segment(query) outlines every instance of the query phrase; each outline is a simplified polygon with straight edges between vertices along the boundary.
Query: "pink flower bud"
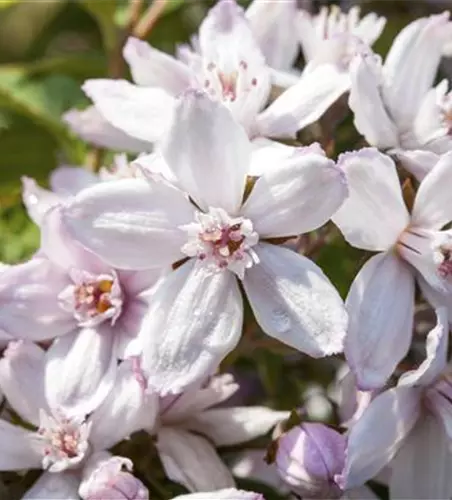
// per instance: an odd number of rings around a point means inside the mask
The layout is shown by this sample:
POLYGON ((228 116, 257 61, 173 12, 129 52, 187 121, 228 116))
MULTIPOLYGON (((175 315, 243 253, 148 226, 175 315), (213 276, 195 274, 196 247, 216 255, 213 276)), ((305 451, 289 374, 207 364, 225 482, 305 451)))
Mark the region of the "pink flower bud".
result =
POLYGON ((344 458, 346 443, 345 437, 327 426, 319 423, 304 423, 293 428, 278 439, 275 460, 277 469, 281 477, 290 487, 293 492, 301 497, 322 498, 335 498, 341 496, 341 491, 334 478, 340 474, 344 466, 344 458))

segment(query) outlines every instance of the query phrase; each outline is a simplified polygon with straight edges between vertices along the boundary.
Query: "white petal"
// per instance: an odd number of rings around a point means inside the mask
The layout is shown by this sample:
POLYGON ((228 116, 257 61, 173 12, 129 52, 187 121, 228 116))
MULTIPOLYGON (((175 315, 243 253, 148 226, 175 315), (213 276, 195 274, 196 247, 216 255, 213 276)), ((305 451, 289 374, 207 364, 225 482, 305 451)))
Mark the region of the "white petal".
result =
MULTIPOLYGON (((383 16, 379 17, 375 13, 371 12, 366 15, 359 21, 357 26, 354 27, 352 31, 354 35, 364 41, 367 45, 372 46, 374 43, 380 36, 386 24, 387 19, 383 16)), ((358 9, 358 6, 353 8, 358 9)), ((350 8, 349 15, 351 11, 350 8)), ((359 16, 359 11, 357 15, 359 16)))
POLYGON ((285 70, 291 68, 294 62, 298 52, 298 40, 295 32, 294 17, 297 12, 296 0, 266 2, 261 0, 254 0, 247 9, 246 16, 250 22, 251 27, 253 34, 256 38, 266 59, 267 64, 273 68, 285 70), (280 29, 283 25, 286 29, 280 29))
POLYGON ((172 499, 174 500, 264 500, 262 494, 248 491, 233 489, 235 488, 229 488, 210 492, 199 493, 195 493, 187 495, 180 495, 172 499))
POLYGON ((27 210, 28 214, 35 224, 40 225, 45 215, 50 208, 61 203, 62 197, 51 191, 39 187, 34 179, 26 177, 22 177, 22 200, 27 210))
POLYGON ((341 351, 347 325, 347 316, 340 296, 324 274, 312 261, 287 249, 260 242, 255 248, 260 262, 246 271, 243 284, 257 321, 267 334, 313 357, 320 357, 341 351))
POLYGON ((152 47, 147 43, 138 39, 133 37, 129 37, 123 49, 124 58, 129 65, 134 82, 140 86, 153 87, 160 87, 169 93, 176 96, 187 88, 190 84, 191 73, 188 67, 171 56, 152 47))
POLYGON ((363 267, 353 281, 346 302, 350 320, 345 343, 345 353, 347 361, 356 375, 359 388, 367 390, 382 387, 393 371, 398 363, 407 354, 411 341, 414 310, 414 278, 411 269, 400 259, 392 253, 383 253, 372 257, 363 267))
POLYGON ((0 455, 0 470, 5 471, 19 470, 32 468, 37 469, 41 469, 42 456, 37 449, 31 432, 0 419, 0 440, 1 444, 0 455))
POLYGON ((135 431, 146 428, 153 428, 158 410, 158 396, 146 390, 143 384, 143 378, 141 372, 137 372, 137 368, 133 360, 124 360, 118 369, 114 388, 102 404, 90 417, 92 425, 90 440, 95 450, 105 450, 126 438, 135 431))
POLYGON ((357 129, 366 139, 368 143, 382 149, 397 147, 398 143, 397 129, 395 125, 391 120, 385 108, 379 85, 382 78, 381 73, 381 69, 372 56, 368 56, 356 55, 350 66, 351 86, 349 101, 349 105, 354 114, 354 124, 357 129))
POLYGON ((211 207, 222 208, 232 215, 236 213, 241 204, 245 186, 246 176, 250 161, 251 145, 243 128, 235 121, 230 113, 224 106, 209 99, 206 94, 193 91, 185 94, 176 107, 175 118, 162 152, 166 161, 178 180, 178 186, 187 191, 202 210, 211 207))
POLYGON ((417 385, 428 386, 444 371, 447 365, 447 355, 449 328, 447 308, 441 308, 436 310, 437 320, 437 325, 428 333, 426 344, 426 358, 419 367, 415 370, 404 373, 399 380, 398 385, 417 385))
POLYGON ((403 441, 418 420, 420 399, 419 394, 413 387, 399 387, 380 394, 370 405, 352 429, 348 439, 345 468, 342 474, 342 489, 349 489, 359 486, 376 475, 393 458, 403 441))
POLYGON ((425 177, 433 168, 436 165, 440 158, 438 154, 428 151, 420 150, 411 150, 407 151, 403 150, 398 150, 395 154, 397 158, 402 164, 405 169, 415 176, 418 181, 422 181, 425 177))
POLYGON ((415 115, 420 101, 433 84, 438 68, 441 57, 442 47, 448 31, 450 41, 452 33, 448 22, 449 14, 445 12, 439 15, 418 19, 402 29, 395 39, 387 56, 384 67, 385 79, 388 83, 385 93, 385 97, 392 117, 401 125, 411 126, 411 121, 415 115))
POLYGON ((415 200, 412 212, 412 225, 419 227, 433 229, 440 229, 452 220, 452 194, 448 188, 452 183, 452 151, 443 155, 435 166, 424 179, 419 187, 415 200))
POLYGON ((234 486, 232 475, 217 454, 213 446, 205 439, 192 433, 176 428, 164 427, 158 432, 157 447, 162 463, 169 478, 174 481, 182 484, 191 491, 210 491, 234 486))
POLYGON ((392 473, 390 483, 390 490, 391 498, 398 499, 444 499, 452 497, 452 455, 447 437, 439 423, 434 416, 427 414, 421 418, 408 436, 392 462, 392 473))
POLYGON ((9 403, 20 416, 26 421, 36 426, 39 426, 39 415, 40 409, 48 410, 44 389, 45 351, 33 343, 25 341, 16 341, 10 343, 8 347, 4 352, 3 356, 0 361, 0 387, 7 399, 9 403))
POLYGON ((61 166, 52 171, 49 181, 53 191, 63 196, 69 196, 77 194, 81 190, 86 188, 99 182, 99 177, 93 173, 81 167, 67 166, 61 166))
POLYGON ((101 404, 114 385, 117 361, 113 355, 113 341, 111 329, 108 325, 99 325, 96 329, 88 328, 77 330, 56 340, 48 351, 45 377, 46 391, 49 406, 53 409, 62 408, 68 416, 73 416, 89 414, 101 404))
POLYGON ((373 148, 365 148, 358 151, 341 155, 339 159, 338 166, 344 170, 349 188, 349 196, 332 218, 333 222, 338 226, 348 243, 358 248, 375 251, 383 251, 395 244, 399 236, 408 224, 409 216, 404 204, 395 165, 389 157, 382 154, 373 148))
POLYGON ((172 119, 175 100, 171 95, 161 88, 138 87, 124 80, 99 80, 87 80, 83 86, 83 90, 93 101, 98 110, 112 125, 134 138, 149 142, 154 142, 162 138, 168 129, 172 119))
POLYGON ((303 73, 298 82, 287 90, 280 96, 263 112, 257 117, 257 128, 259 133, 264 136, 277 137, 293 137, 297 131, 318 120, 339 97, 350 88, 350 80, 348 74, 338 71, 334 65, 324 64, 307 73, 303 73))
POLYGON ((80 479, 73 472, 59 473, 44 472, 41 476, 27 492, 22 498, 22 500, 79 500, 78 490, 80 482, 80 479))
POLYGON ((296 152, 289 158, 275 166, 276 168, 264 173, 256 182, 250 195, 241 210, 242 214, 253 222, 253 228, 261 238, 269 237, 292 236, 311 231, 319 227, 329 220, 343 202, 347 195, 347 184, 342 170, 336 167, 333 161, 320 154, 304 152, 302 148, 298 155, 296 152))
POLYGON ((122 152, 139 153, 152 150, 152 145, 149 141, 144 141, 134 138, 117 128, 113 127, 93 105, 82 111, 74 109, 69 111, 63 116, 63 120, 75 134, 79 136, 85 141, 94 145, 122 152))
POLYGON ((227 446, 239 444, 253 439, 259 436, 265 435, 268 431, 278 423, 289 417, 289 412, 275 411, 265 407, 251 406, 249 407, 238 407, 211 409, 200 413, 200 414, 184 422, 184 427, 198 433, 206 436, 217 446, 227 446))
POLYGON ((186 234, 178 227, 194 220, 194 208, 181 192, 162 182, 148 184, 144 179, 126 179, 121 181, 103 183, 84 190, 63 211, 64 222, 70 231, 85 247, 99 255, 113 266, 129 269, 143 269, 168 265, 184 257, 179 248, 186 242, 186 234))
POLYGON ((143 322, 140 335, 143 345, 143 369, 149 376, 149 384, 163 395, 170 392, 180 392, 192 383, 203 380, 214 371, 220 362, 236 345, 240 337, 243 315, 243 305, 235 276, 229 271, 214 273, 190 260, 166 278, 155 292, 151 307, 143 322))
POLYGON ((306 9, 300 9, 297 13, 296 20, 295 18, 296 24, 297 32, 305 60, 310 62, 315 57, 320 41, 316 33, 314 20, 312 15, 306 9))

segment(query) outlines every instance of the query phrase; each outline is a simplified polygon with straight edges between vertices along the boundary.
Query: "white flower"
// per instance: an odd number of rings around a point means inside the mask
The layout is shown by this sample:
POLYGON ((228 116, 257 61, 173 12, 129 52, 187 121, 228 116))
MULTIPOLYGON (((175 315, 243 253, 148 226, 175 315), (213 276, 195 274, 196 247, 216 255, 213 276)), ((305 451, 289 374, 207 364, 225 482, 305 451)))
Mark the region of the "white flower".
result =
POLYGON ((271 238, 291 237, 320 227, 332 216, 348 194, 343 174, 332 161, 312 149, 282 148, 266 160, 261 151, 254 154, 242 127, 236 123, 228 110, 201 93, 191 91, 180 101, 168 139, 161 152, 179 188, 166 181, 131 180, 95 186, 79 194, 64 210, 64 219, 69 230, 84 245, 120 268, 141 269, 179 262, 177 270, 164 279, 155 292, 155 305, 150 308, 141 330, 144 369, 150 376, 150 383, 161 391, 179 391, 195 380, 202 380, 238 342, 242 326, 243 304, 236 278, 243 274, 243 287, 259 324, 270 335, 312 356, 318 357, 341 351, 347 320, 340 297, 319 268, 309 260, 291 251, 271 243, 271 238), (266 172, 256 180, 250 195, 244 200, 247 174, 256 160, 270 162, 258 167, 266 172), (271 161, 279 154, 279 163, 271 161))

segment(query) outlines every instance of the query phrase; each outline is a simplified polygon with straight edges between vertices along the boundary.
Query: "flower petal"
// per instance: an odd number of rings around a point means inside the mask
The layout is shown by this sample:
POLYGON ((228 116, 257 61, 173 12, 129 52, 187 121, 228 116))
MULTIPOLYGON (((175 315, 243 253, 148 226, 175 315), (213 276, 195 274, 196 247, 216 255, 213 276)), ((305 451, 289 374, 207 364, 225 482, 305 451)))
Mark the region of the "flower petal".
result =
POLYGON ((67 416, 75 416, 89 414, 101 404, 114 385, 117 361, 113 355, 113 341, 111 329, 107 324, 101 324, 96 329, 88 328, 78 329, 56 340, 47 353, 47 361, 45 377, 46 391, 49 406, 53 409, 62 408, 67 416))
POLYGON ((348 437, 348 442, 346 454, 346 464, 340 480, 342 489, 348 489, 360 486, 365 482, 375 476, 393 458, 403 441, 415 424, 419 415, 420 396, 416 389, 409 387, 399 387, 387 391, 376 397, 353 427, 348 437))
POLYGON ((182 97, 176 109, 174 122, 162 151, 164 158, 178 180, 178 185, 187 192, 202 209, 208 209, 209 207, 222 208, 232 215, 236 213, 241 204, 250 161, 251 145, 243 128, 233 118, 229 111, 222 104, 211 101, 204 93, 192 91, 182 97))
POLYGON ((295 32, 294 17, 297 12, 297 7, 296 0, 290 0, 282 2, 264 2, 261 0, 254 0, 250 4, 246 11, 246 16, 250 23, 253 34, 257 40, 269 66, 276 69, 289 70, 295 61, 298 51, 298 39, 295 32), (287 28, 281 30, 281 25, 287 28))
POLYGON ((5 471, 10 471, 26 469, 41 469, 42 458, 33 440, 33 434, 29 431, 0 419, 0 441, 2 444, 0 454, 0 470, 5 471))
POLYGON ((324 274, 312 261, 287 249, 264 243, 260 243, 255 247, 259 263, 246 271, 243 285, 258 323, 267 334, 313 357, 320 357, 342 351, 347 322, 347 315, 340 296, 324 274))
POLYGON ((334 162, 321 154, 293 148, 293 155, 278 164, 276 168, 264 173, 256 182, 249 197, 241 210, 242 214, 253 222, 253 228, 261 238, 269 237, 292 236, 311 231, 319 227, 329 220, 343 202, 347 195, 347 186, 343 172, 335 166, 334 162), (324 201, 319 205, 319 199, 324 201))
POLYGON ((344 170, 349 188, 349 196, 332 218, 333 222, 338 226, 348 243, 358 248, 375 251, 383 251, 395 244, 399 236, 409 223, 409 216, 404 204, 395 165, 389 157, 382 154, 373 148, 365 148, 358 151, 344 154, 340 156, 338 166, 344 170))
POLYGON ((92 424, 90 440, 95 450, 106 450, 122 440, 127 438, 134 432, 144 428, 150 429, 154 426, 158 410, 158 398, 156 394, 149 392, 143 384, 143 374, 133 358, 122 362, 118 369, 114 388, 90 417, 92 424))
POLYGON ((175 100, 171 95, 161 88, 138 87, 124 80, 116 80, 99 79, 95 80, 87 80, 82 87, 84 91, 93 101, 95 106, 105 119, 109 121, 112 125, 133 138, 148 142, 158 141, 167 131, 172 119, 175 100))
POLYGON ((234 486, 234 481, 231 474, 216 452, 213 446, 204 438, 178 428, 163 427, 158 434, 156 443, 160 458, 167 474, 170 479, 184 485, 189 491, 210 491, 234 486))
POLYGON ((45 351, 32 342, 24 341, 14 341, 9 344, 0 361, 0 388, 10 404, 19 415, 26 421, 36 426, 39 426, 39 413, 41 409, 47 412, 48 408, 44 388, 45 351))
POLYGON ((333 64, 322 64, 308 72, 304 72, 298 82, 283 93, 264 111, 257 117, 257 128, 260 135, 272 137, 294 137, 297 131, 318 120, 339 97, 350 88, 350 80, 348 74, 340 71, 333 64))
POLYGON ((421 183, 417 192, 412 212, 412 225, 424 228, 435 229, 440 229, 452 220, 452 197, 450 191, 447 187, 451 185, 452 181, 452 151, 441 156, 438 162, 427 175, 421 183))
POLYGON ((366 139, 368 143, 381 149, 386 149, 398 146, 398 137, 397 128, 390 118, 385 108, 380 87, 382 79, 381 68, 374 56, 366 56, 359 54, 353 59, 350 67, 351 87, 349 101, 349 106, 354 114, 354 124, 357 129, 366 139))
POLYGON ((362 268, 352 283, 346 302, 350 320, 345 343, 345 352, 346 358, 357 378, 357 384, 360 389, 367 390, 382 387, 393 371, 398 363, 407 354, 411 341, 414 310, 414 278, 412 272, 401 259, 391 253, 383 253, 372 257, 362 268))
POLYGON ((416 425, 406 439, 392 462, 392 473, 389 487, 391 498, 424 499, 443 499, 450 498, 452 494, 452 477, 450 473, 452 469, 452 455, 447 437, 439 423, 434 416, 426 414, 416 425))
POLYGON ((152 150, 152 145, 150 142, 137 139, 129 135, 110 124, 93 105, 83 110, 72 109, 63 115, 63 120, 75 134, 88 143, 114 150, 123 152, 138 153, 152 150))
POLYGON ((198 493, 194 493, 187 495, 180 495, 172 499, 174 500, 264 500, 263 494, 247 491, 234 489, 233 487, 225 489, 209 492, 198 493))
POLYGON ((396 158, 400 161, 405 169, 415 176, 418 181, 422 181, 438 162, 441 157, 437 154, 429 151, 419 150, 398 150, 395 154, 396 158))
POLYGON ((22 179, 22 199, 25 206, 30 217, 38 226, 41 225, 44 216, 50 208, 62 202, 61 196, 46 189, 41 188, 34 179, 24 176, 22 179))
POLYGON ((66 166, 61 166, 52 171, 49 182, 54 192, 63 196, 69 196, 77 194, 81 190, 86 188, 99 182, 99 178, 98 176, 82 167, 66 166))
POLYGON ((129 37, 124 47, 123 52, 124 58, 129 65, 132 76, 135 83, 141 86, 150 87, 161 87, 172 95, 176 96, 190 86, 191 81, 191 72, 187 66, 171 56, 152 47, 147 43, 138 39, 139 38, 129 37))
POLYGON ((120 181, 103 183, 85 190, 75 197, 72 203, 64 208, 63 221, 74 236, 78 240, 88 249, 98 254, 113 266, 128 269, 143 269, 168 265, 182 258, 181 247, 186 242, 186 234, 178 227, 194 220, 194 208, 180 191, 162 182, 148 184, 144 179, 126 179, 120 181))
POLYGON ((65 274, 46 258, 36 257, 31 260, 22 264, 9 267, 0 274, 0 301, 2 305, 0 309, 0 329, 17 338, 22 338, 34 341, 39 341, 52 338, 69 332, 75 327, 75 319, 58 305, 58 295, 69 283, 65 274))
POLYGON ((288 418, 290 413, 282 411, 275 411, 267 407, 251 406, 247 407, 216 408, 204 411, 188 420, 184 422, 184 427, 192 431, 205 435, 217 446, 227 446, 239 444, 253 439, 259 436, 265 435, 272 428, 281 421, 288 418))
POLYGON ((167 277, 156 290, 152 304, 144 320, 139 334, 143 343, 143 369, 149 376, 149 384, 162 395, 181 392, 192 383, 202 381, 215 370, 220 362, 236 345, 240 337, 243 317, 243 305, 235 276, 229 271, 214 273, 190 260, 167 277))
POLYGON ((49 472, 44 472, 40 477, 21 499, 24 500, 79 500, 78 490, 80 479, 71 472, 61 473, 56 474, 49 472))

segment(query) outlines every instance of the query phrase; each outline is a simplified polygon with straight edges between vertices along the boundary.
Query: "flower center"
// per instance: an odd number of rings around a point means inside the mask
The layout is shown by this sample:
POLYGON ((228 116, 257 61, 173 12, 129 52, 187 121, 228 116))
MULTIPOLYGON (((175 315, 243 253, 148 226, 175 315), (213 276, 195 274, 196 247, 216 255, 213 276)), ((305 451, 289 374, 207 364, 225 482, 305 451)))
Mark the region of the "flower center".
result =
POLYGON ((257 254, 252 250, 252 246, 256 245, 259 239, 258 235, 253 229, 251 221, 242 217, 232 218, 223 210, 218 208, 210 208, 208 213, 197 212, 196 217, 196 222, 182 227, 188 234, 188 241, 182 248, 182 252, 191 257, 195 257, 204 262, 207 266, 218 269, 229 269, 243 279, 245 270, 258 262, 257 254))
POLYGON ((87 440, 90 429, 90 425, 84 422, 69 419, 60 415, 56 416, 47 415, 44 411, 41 411, 40 420, 40 426, 38 432, 38 437, 43 443, 43 468, 55 471, 60 471, 77 465, 84 457, 89 445, 87 440))
POLYGON ((84 271, 79 271, 75 270, 70 273, 74 283, 66 288, 59 296, 60 304, 64 309, 70 311, 82 326, 93 326, 100 323, 105 320, 110 319, 113 325, 121 313, 123 301, 122 293, 117 276, 115 272, 108 274, 96 276, 84 271))
MULTIPOLYGON (((434 261, 437 266, 437 271, 441 278, 446 279, 452 276, 452 243, 451 239, 449 235, 447 235, 447 242, 442 238, 437 244, 433 246, 433 257, 434 261)), ((442 236, 446 236, 444 233, 442 236)))

